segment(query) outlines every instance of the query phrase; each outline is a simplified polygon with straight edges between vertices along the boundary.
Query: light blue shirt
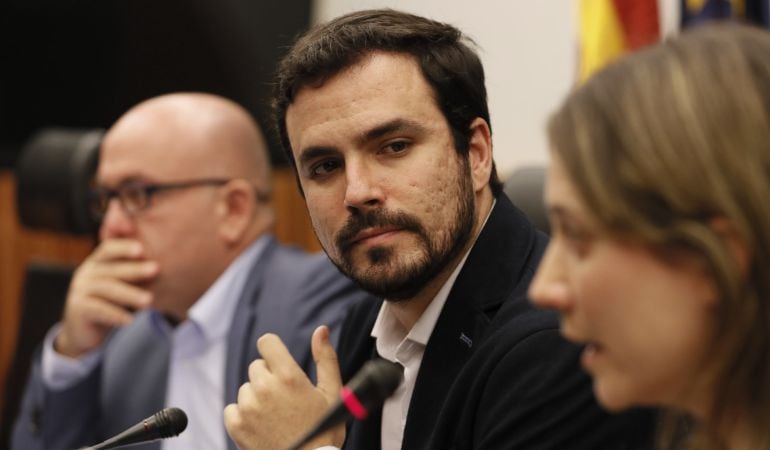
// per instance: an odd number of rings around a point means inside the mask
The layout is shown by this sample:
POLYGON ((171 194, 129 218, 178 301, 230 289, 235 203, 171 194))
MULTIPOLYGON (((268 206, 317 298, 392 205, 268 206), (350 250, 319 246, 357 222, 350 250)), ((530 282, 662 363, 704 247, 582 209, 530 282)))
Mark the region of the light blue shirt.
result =
MULTIPOLYGON (((223 418, 227 345, 227 335, 250 270, 264 249, 267 239, 263 237, 257 240, 240 255, 189 310, 187 320, 172 328, 159 313, 154 312, 151 318, 160 337, 172 340, 165 403, 166 407, 179 407, 188 414, 188 428, 177 437, 164 440, 161 445, 162 450, 225 450, 227 446, 223 418)), ((58 331, 58 325, 48 333, 44 347, 42 366, 44 383, 51 389, 64 389, 75 384, 90 373, 101 359, 101 352, 97 350, 77 359, 68 358, 55 352, 53 342, 58 331)))

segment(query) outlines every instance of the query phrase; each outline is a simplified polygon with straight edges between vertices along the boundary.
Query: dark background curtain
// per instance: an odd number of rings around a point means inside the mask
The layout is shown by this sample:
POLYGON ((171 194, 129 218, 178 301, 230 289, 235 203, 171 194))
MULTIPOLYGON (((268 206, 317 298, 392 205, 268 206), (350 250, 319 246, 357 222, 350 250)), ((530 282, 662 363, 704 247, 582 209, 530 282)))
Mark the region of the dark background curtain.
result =
MULTIPOLYGON (((0 168, 13 166, 22 143, 37 129, 52 126, 87 128, 108 127, 128 108, 149 97, 173 91, 192 90, 216 93, 238 101, 266 127, 270 84, 276 61, 296 34, 309 25, 311 0, 283 0, 279 2, 255 0, 112 0, 1 0, 0 5, 0 168)), ((273 162, 281 164, 283 159, 274 137, 269 133, 273 162)))

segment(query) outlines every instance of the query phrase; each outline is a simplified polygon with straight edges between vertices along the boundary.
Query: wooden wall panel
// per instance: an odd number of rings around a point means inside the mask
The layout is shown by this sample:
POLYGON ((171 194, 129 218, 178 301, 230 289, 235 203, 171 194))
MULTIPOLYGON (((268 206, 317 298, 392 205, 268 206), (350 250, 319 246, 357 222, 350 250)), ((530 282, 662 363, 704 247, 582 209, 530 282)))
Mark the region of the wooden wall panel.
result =
MULTIPOLYGON (((21 309, 20 302, 24 271, 29 262, 42 262, 75 266, 88 255, 93 247, 92 239, 23 229, 20 225, 16 214, 15 183, 12 173, 7 170, 0 172, 0 406, 4 398, 5 379, 12 359, 15 346, 21 309)), ((304 202, 298 191, 292 170, 284 168, 274 171, 274 199, 276 211, 276 226, 274 232, 277 238, 284 243, 294 244, 309 251, 319 251, 320 246, 312 230, 304 202)), ((10 420, 10 418, 0 418, 0 420, 10 420)))
POLYGON ((76 265, 90 252, 93 244, 89 238, 74 237, 47 232, 24 230, 20 225, 16 214, 15 181, 10 171, 0 171, 0 404, 4 398, 5 379, 14 351, 18 330, 21 291, 24 279, 24 269, 29 261, 68 265, 76 265))
POLYGON ((277 238, 285 243, 294 244, 309 251, 319 251, 321 248, 313 231, 304 200, 299 192, 292 169, 284 168, 274 171, 273 175, 274 191, 274 199, 276 211, 276 224, 274 232, 277 238))

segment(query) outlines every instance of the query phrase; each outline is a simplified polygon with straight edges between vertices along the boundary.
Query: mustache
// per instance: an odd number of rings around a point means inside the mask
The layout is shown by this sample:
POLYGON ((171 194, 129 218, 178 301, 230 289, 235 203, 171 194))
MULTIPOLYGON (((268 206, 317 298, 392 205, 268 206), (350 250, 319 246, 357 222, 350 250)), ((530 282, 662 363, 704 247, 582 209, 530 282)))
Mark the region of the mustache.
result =
POLYGON ((415 217, 406 213, 391 212, 380 209, 376 209, 363 212, 357 212, 351 215, 347 222, 337 234, 335 238, 335 243, 343 254, 347 253, 353 245, 355 237, 362 231, 368 228, 372 228, 393 227, 413 232, 420 235, 425 235, 424 229, 419 220, 415 217))

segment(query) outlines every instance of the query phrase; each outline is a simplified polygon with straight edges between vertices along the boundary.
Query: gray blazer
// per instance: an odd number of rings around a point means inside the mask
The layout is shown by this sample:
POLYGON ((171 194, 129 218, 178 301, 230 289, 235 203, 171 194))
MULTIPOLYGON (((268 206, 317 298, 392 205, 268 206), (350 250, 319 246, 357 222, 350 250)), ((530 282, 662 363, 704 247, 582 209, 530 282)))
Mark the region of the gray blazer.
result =
MULTIPOLYGON (((132 324, 116 331, 105 347, 103 361, 85 380, 66 390, 56 392, 46 389, 42 381, 40 354, 35 358, 12 437, 12 450, 70 450, 97 443, 116 434, 146 418, 164 407, 170 346, 166 340, 159 340, 153 332, 149 314, 141 313, 132 324)), ((238 305, 228 337, 225 382, 225 404, 235 402, 238 388, 247 381, 248 364, 259 356, 255 346, 257 338, 267 332, 275 333, 282 338, 298 363, 313 377, 314 367, 309 343, 312 332, 319 324, 328 324, 332 329, 333 343, 338 339, 339 326, 351 303, 371 298, 337 270, 324 254, 310 255, 298 249, 281 246, 272 237, 255 264, 238 305)), ((138 450, 158 450, 161 444, 156 442, 132 447, 138 450)), ((236 450, 235 444, 227 436, 228 450, 236 450)))

